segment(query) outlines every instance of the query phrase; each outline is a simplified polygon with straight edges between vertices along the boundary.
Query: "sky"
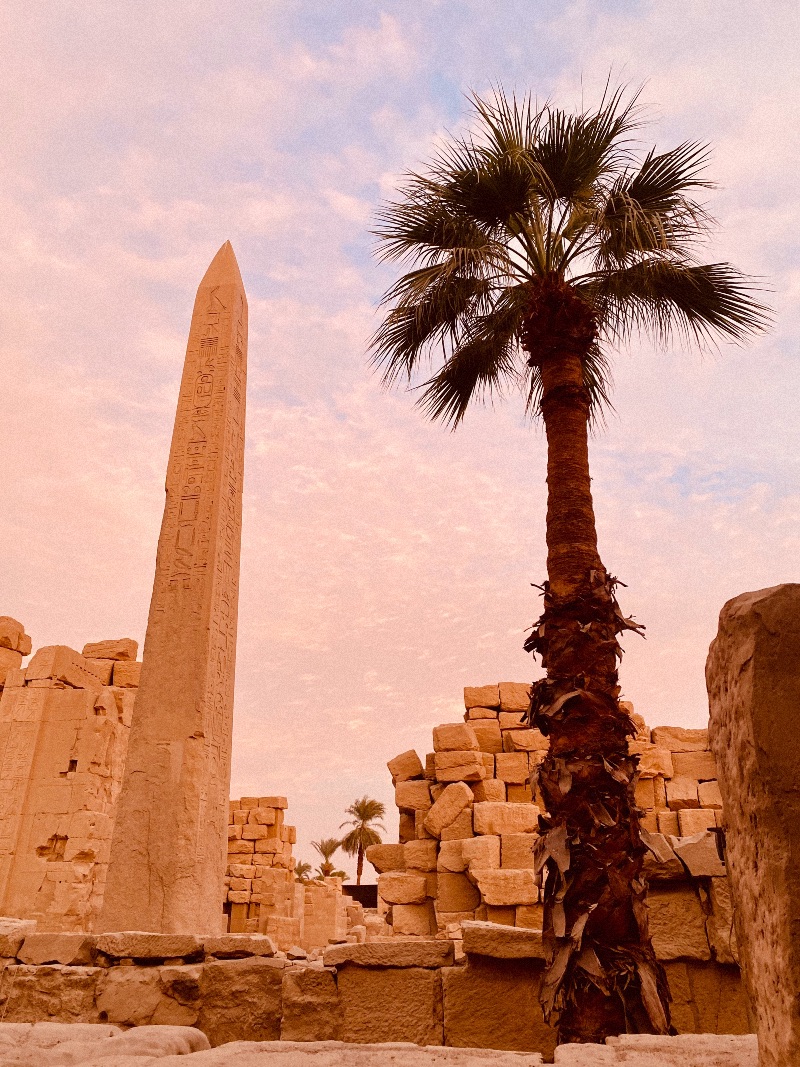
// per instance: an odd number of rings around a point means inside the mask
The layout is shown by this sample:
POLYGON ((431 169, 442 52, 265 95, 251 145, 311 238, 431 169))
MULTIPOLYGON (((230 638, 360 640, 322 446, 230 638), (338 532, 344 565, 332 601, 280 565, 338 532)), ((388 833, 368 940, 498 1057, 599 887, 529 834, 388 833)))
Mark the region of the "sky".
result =
POLYGON ((0 12, 0 79, 4 103, 0 185, 3 304, 0 409, 0 612, 22 620, 36 647, 131 635, 143 643, 162 508, 164 475, 194 292, 217 247, 232 240, 250 301, 249 382, 232 796, 286 794, 300 859, 316 860, 310 841, 337 835, 348 804, 366 794, 387 804, 387 840, 396 840, 397 819, 386 761, 407 748, 429 751, 433 726, 462 716, 462 687, 539 676, 521 644, 541 605, 531 584, 544 578, 545 449, 542 428, 526 420, 519 398, 472 412, 455 434, 425 420, 407 391, 385 392, 367 363, 367 341, 379 322, 378 300, 396 274, 373 256, 375 210, 448 134, 464 130, 470 118, 466 95, 498 85, 570 108, 598 103, 606 79, 641 86, 650 122, 641 138, 664 149, 690 139, 711 143, 714 189, 705 202, 721 224, 706 252, 762 279, 776 314, 773 330, 746 348, 657 350, 644 339, 613 355, 615 412, 591 443, 593 489, 603 562, 625 582, 621 606, 647 626, 647 638, 626 637, 622 689, 650 724, 706 725, 704 661, 723 603, 741 592, 800 579, 800 426, 797 409, 800 200, 799 8, 781 0, 608 0, 347 0, 138 0, 134 5, 81 0, 7 0, 0 12))

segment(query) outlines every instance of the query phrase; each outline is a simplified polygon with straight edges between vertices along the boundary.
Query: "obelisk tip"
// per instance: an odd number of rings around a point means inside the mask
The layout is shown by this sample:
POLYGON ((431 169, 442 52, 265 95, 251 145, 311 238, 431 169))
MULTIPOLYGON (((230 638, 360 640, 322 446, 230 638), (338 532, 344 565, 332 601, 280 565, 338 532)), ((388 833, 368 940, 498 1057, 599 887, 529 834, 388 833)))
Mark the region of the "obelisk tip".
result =
POLYGON ((226 284, 235 281, 242 286, 242 280, 237 260, 232 245, 227 239, 213 258, 201 282, 201 286, 226 284))

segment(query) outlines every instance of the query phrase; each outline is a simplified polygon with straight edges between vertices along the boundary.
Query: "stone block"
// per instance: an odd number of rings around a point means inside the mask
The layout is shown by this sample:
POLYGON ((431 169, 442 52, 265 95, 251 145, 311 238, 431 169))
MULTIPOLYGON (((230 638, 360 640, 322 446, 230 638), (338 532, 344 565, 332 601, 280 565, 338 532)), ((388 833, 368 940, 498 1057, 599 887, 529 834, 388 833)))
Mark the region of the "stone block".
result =
POLYGON ((655 832, 642 833, 642 839, 648 849, 644 859, 644 872, 649 881, 667 881, 685 878, 686 874, 683 865, 675 854, 669 839, 664 834, 655 832))
POLYGON ((503 742, 499 724, 496 719, 479 720, 470 723, 481 751, 488 753, 497 753, 503 751, 503 742))
POLYGON ((497 720, 498 716, 498 709, 494 708, 472 707, 465 712, 465 721, 469 721, 474 726, 476 722, 490 720, 492 719, 497 720))
POLYGON ((689 729, 672 726, 661 726, 653 728, 651 736, 652 742, 661 747, 668 749, 672 752, 686 752, 701 751, 709 748, 709 733, 707 729, 689 729))
POLYGON ((310 967, 298 968, 293 967, 284 970, 282 980, 282 1013, 280 1037, 282 1041, 339 1041, 341 1026, 341 1014, 338 991, 334 974, 331 970, 310 967))
POLYGON ((0 1014, 5 1024, 14 1023, 100 1023, 101 1019, 95 1002, 98 980, 105 972, 102 968, 83 966, 65 967, 59 964, 48 966, 35 966, 24 964, 11 964, 2 971, 2 983, 0 987, 0 1014))
POLYGON ((470 724, 463 723, 437 725, 433 729, 434 752, 457 751, 476 751, 480 749, 475 732, 470 724))
POLYGON ((648 779, 640 779, 636 782, 635 789, 635 800, 638 807, 645 810, 651 809, 655 809, 655 783, 656 779, 650 778, 648 779))
POLYGON ((472 805, 474 798, 470 787, 463 782, 453 782, 445 787, 431 808, 426 814, 424 821, 424 825, 427 831, 435 837, 439 837, 443 829, 451 824, 464 810, 472 805))
POLYGON ((439 782, 472 781, 480 780, 486 777, 486 769, 479 750, 473 751, 441 751, 435 753, 434 763, 436 777, 439 782))
POLYGON ((389 871, 400 871, 405 870, 405 853, 404 846, 400 844, 380 844, 369 846, 366 850, 366 858, 379 874, 389 871))
POLYGON ((701 781, 698 786, 698 795, 701 807, 710 809, 721 810, 723 806, 720 788, 717 780, 701 781))
POLYGON ((188 966, 144 967, 114 967, 106 970, 98 980, 97 991, 97 1010, 110 1022, 123 1026, 192 1026, 197 1021, 199 1008, 201 965, 188 966))
POLYGON ((100 933, 94 937, 96 950, 113 959, 128 958, 154 960, 152 959, 184 958, 199 955, 203 948, 202 940, 191 934, 167 934, 143 932, 100 933))
POLYGON ((115 661, 108 659, 87 658, 87 662, 88 668, 94 673, 103 686, 110 687, 112 680, 112 675, 115 661))
POLYGON ((517 784, 509 783, 506 788, 506 798, 508 803, 525 804, 529 804, 533 802, 533 793, 529 784, 517 784))
POLYGON ((407 935, 421 937, 427 937, 433 935, 436 931, 435 915, 432 901, 428 900, 423 904, 396 905, 392 907, 392 927, 395 935, 407 935))
POLYGON ((715 758, 711 751, 696 751, 694 752, 677 752, 672 755, 675 776, 687 777, 700 781, 717 780, 717 767, 715 758))
POLYGON ((516 910, 516 906, 496 906, 484 905, 486 912, 486 922, 513 928, 515 926, 516 910))
POLYGON ((535 929, 541 932, 543 928, 543 904, 534 904, 532 905, 523 905, 517 906, 516 910, 515 925, 518 927, 535 929))
POLYGON ((531 959, 496 960, 489 957, 471 956, 467 966, 449 968, 442 971, 445 1020, 445 1044, 456 1047, 530 1052, 536 1050, 552 1061, 557 1032, 544 1023, 538 998, 543 968, 543 961, 531 959))
POLYGON ((497 870, 479 869, 474 870, 470 869, 469 876, 477 885, 484 904, 495 906, 528 905, 538 902, 538 888, 533 870, 517 870, 501 869, 497 870))
POLYGON ((102 685, 98 678, 90 669, 86 659, 67 646, 45 646, 37 650, 26 668, 26 683, 30 685, 34 681, 52 679, 73 688, 86 689, 98 696, 102 685))
POLYGON ((450 825, 444 828, 441 832, 440 838, 441 842, 466 839, 474 836, 472 808, 465 808, 450 825))
POLYGON ((441 871, 438 877, 437 908, 445 912, 458 912, 473 911, 481 902, 480 896, 475 886, 465 874, 441 871))
POLYGON ((471 783, 470 787, 473 793, 475 801, 480 802, 489 802, 502 803, 506 802, 506 787, 505 783, 495 778, 487 778, 482 781, 471 783))
POLYGON ((482 835, 461 842, 461 851, 464 862, 471 872, 481 870, 499 868, 501 857, 501 840, 498 836, 482 835))
POLYGON ((442 843, 439 849, 437 861, 437 870, 458 873, 465 871, 466 863, 463 856, 463 840, 454 840, 442 843))
MULTIPOLYGON (((754 1022, 737 967, 697 961, 677 961, 664 964, 672 997, 671 1012, 672 1022, 679 1034, 720 1035, 749 1034, 754 1028, 754 1022)), ((758 1056, 758 1049, 754 1040, 747 1050, 747 1056, 736 1057, 735 1049, 728 1050, 712 1045, 704 1059, 694 1061, 698 1063, 736 1063, 748 1067, 755 1067, 758 1056)), ((698 1042, 687 1043, 686 1050, 693 1048, 696 1056, 702 1052, 698 1042)), ((725 1041, 733 1044, 737 1039, 727 1035, 725 1041)), ((684 1058, 677 1061, 687 1065, 692 1062, 684 1058)))
POLYGON ((416 750, 411 749, 395 757, 386 764, 395 783, 423 777, 424 769, 416 750))
POLYGON ((644 779, 657 777, 672 778, 673 772, 672 753, 667 749, 656 745, 638 741, 630 741, 628 750, 639 755, 638 769, 640 778, 644 779))
POLYGON ((26 937, 32 935, 36 930, 36 920, 7 917, 0 917, 0 958, 12 958, 16 957, 26 937))
POLYGON ((501 731, 526 729, 527 725, 525 713, 521 711, 501 711, 498 718, 501 731))
POLYGON ((427 885, 424 875, 405 872, 388 872, 378 876, 378 891, 382 899, 390 904, 423 904, 427 897, 427 885))
POLYGON ((30 637, 25 633, 23 624, 8 616, 0 616, 0 648, 19 652, 23 656, 29 655, 32 647, 30 637))
POLYGON ((537 840, 539 835, 534 833, 521 833, 519 834, 506 834, 501 837, 501 864, 502 868, 519 869, 534 869, 533 847, 537 840))
POLYGON ((499 835, 534 832, 538 830, 539 808, 535 805, 529 805, 509 803, 504 804, 485 802, 487 803, 476 803, 473 808, 474 829, 477 834, 499 835))
POLYGON ((237 960, 223 960, 206 963, 202 970, 200 986, 201 1006, 197 1022, 198 1027, 205 1033, 214 1047, 233 1041, 276 1041, 280 1039, 282 1006, 282 980, 285 960, 254 957, 237 960))
POLYGON ((276 946, 270 937, 260 933, 238 934, 229 933, 215 936, 208 936, 203 938, 203 947, 207 956, 213 956, 218 959, 235 959, 256 956, 273 957, 276 952, 276 946))
POLYGON ((527 712, 530 705, 530 697, 531 687, 528 683, 500 682, 499 686, 500 706, 502 712, 527 712))
POLYGON ((395 792, 395 804, 403 812, 410 812, 430 808, 432 804, 430 789, 428 782, 423 780, 409 780, 396 783, 395 792))
POLYGON ((517 751, 532 752, 547 752, 549 745, 549 740, 537 729, 514 729, 506 732, 503 740, 506 751, 513 752, 517 751))
POLYGON ((288 808, 288 799, 284 796, 270 796, 257 798, 257 803, 250 806, 265 808, 273 808, 277 810, 284 810, 288 808))
POLYGON ((698 787, 698 780, 682 777, 676 777, 666 783, 666 791, 667 803, 670 810, 677 811, 682 809, 699 808, 698 787))
POLYGON ((685 866, 692 877, 725 877, 726 873, 725 865, 720 858, 717 845, 717 835, 707 830, 703 830, 691 836, 673 838, 671 842, 675 853, 685 866))
POLYGON ((272 808, 262 807, 251 809, 247 812, 247 823, 265 826, 275 826, 277 822, 276 810, 272 808))
POLYGON ((657 815, 657 823, 659 833, 669 836, 679 836, 680 830, 677 812, 667 811, 659 811, 657 815))
POLYGON ((139 688, 142 663, 136 662, 118 661, 115 665, 113 671, 113 686, 121 688, 139 688))
POLYGON ((22 654, 16 651, 0 647, 0 688, 4 687, 9 674, 20 669, 22 660, 22 654))
POLYGON ((437 843, 435 839, 409 841, 404 846, 404 857, 406 870, 419 870, 432 873, 437 867, 437 843))
POLYGON ((454 957, 452 941, 417 941, 393 939, 389 942, 378 942, 356 945, 351 944, 331 946, 324 951, 323 961, 326 967, 339 967, 348 963, 365 967, 426 968, 438 968, 451 965, 454 957))
POLYGON ((714 958, 721 964, 739 964, 739 954, 734 923, 734 912, 729 881, 725 878, 718 877, 711 879, 708 885, 710 912, 706 921, 707 934, 714 958))
POLYGON ((469 710, 474 707, 480 707, 490 709, 496 709, 500 707, 499 689, 498 685, 489 685, 481 687, 465 687, 464 692, 464 698, 465 708, 469 710))
POLYGON ((507 784, 526 784, 529 774, 528 760, 525 752, 514 752, 512 753, 500 753, 495 758, 496 769, 495 773, 497 778, 507 784))
POLYGON ((425 827, 425 818, 427 814, 427 810, 418 810, 414 812, 415 832, 415 839, 426 839, 433 838, 433 834, 429 833, 425 827))
POLYGON ((82 655, 88 659, 100 659, 114 661, 135 661, 138 651, 138 643, 129 637, 116 640, 108 640, 86 644, 83 648, 82 655))
POLYGON ((415 813, 401 812, 399 817, 398 838, 399 842, 403 844, 410 842, 416 839, 416 824, 415 813))
POLYGON ((51 933, 35 931, 26 935, 25 939, 17 953, 17 957, 21 963, 37 965, 50 964, 79 965, 92 965, 94 961, 94 941, 90 936, 79 932, 51 933))
POLYGON ((657 958, 661 960, 688 959, 707 960, 711 957, 705 926, 705 916, 698 896, 693 886, 680 886, 672 887, 652 886, 649 891, 647 901, 649 912, 649 927, 653 945, 657 958))
POLYGON ((338 969, 337 980, 342 1015, 341 1040, 357 1044, 396 1042, 408 1042, 420 1045, 443 1045, 443 1023, 441 981, 441 970, 421 967, 390 967, 375 969, 346 964, 338 969))
POLYGON ((490 922, 467 921, 462 924, 464 952, 468 955, 478 955, 504 959, 546 959, 540 929, 521 928, 490 922))
POLYGON ((716 826, 716 812, 712 809, 697 809, 685 808, 677 812, 681 837, 690 837, 716 826))

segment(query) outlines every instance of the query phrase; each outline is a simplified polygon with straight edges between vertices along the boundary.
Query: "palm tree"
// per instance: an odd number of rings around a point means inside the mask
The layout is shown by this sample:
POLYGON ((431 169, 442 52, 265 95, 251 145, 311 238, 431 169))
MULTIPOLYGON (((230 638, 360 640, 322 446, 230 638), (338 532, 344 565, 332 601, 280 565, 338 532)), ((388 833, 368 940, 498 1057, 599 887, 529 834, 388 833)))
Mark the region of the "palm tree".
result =
POLYGON ((305 884, 309 881, 309 876, 312 871, 312 864, 302 861, 296 863, 294 870, 296 881, 305 884))
POLYGON ((320 877, 330 877, 342 872, 335 872, 335 866, 331 861, 334 854, 341 847, 341 840, 334 838, 326 838, 319 841, 312 841, 312 845, 321 857, 321 861, 317 869, 320 877))
POLYGON ((341 847, 349 856, 357 855, 357 885, 361 884, 365 851, 370 845, 381 844, 382 840, 381 836, 370 824, 375 823, 383 833, 388 832, 379 820, 385 816, 385 804, 364 796, 349 806, 345 812, 353 818, 342 823, 339 828, 347 826, 353 827, 342 840, 341 847))
POLYGON ((387 384, 413 379, 421 366, 432 365, 417 401, 428 415, 456 427, 472 401, 490 398, 513 386, 523 390, 529 412, 543 418, 547 443, 547 579, 542 586, 544 609, 524 647, 540 656, 547 675, 533 684, 529 721, 549 737, 549 752, 537 775, 548 813, 541 816, 537 864, 545 872, 543 937, 548 961, 540 995, 546 1019, 557 1022, 560 1042, 602 1040, 627 1029, 660 1033, 670 1030, 667 980, 654 955, 648 933, 642 838, 634 796, 638 759, 627 751, 635 728, 618 700, 618 633, 643 628, 619 610, 615 592, 618 581, 605 570, 598 552, 588 459, 588 431, 609 401, 609 352, 641 330, 663 345, 675 334, 690 342, 741 341, 768 325, 770 310, 754 299, 752 281, 727 263, 701 263, 698 245, 713 222, 695 195, 711 186, 704 173, 709 151, 697 142, 640 154, 631 134, 641 125, 636 94, 626 103, 623 91, 606 92, 598 109, 572 114, 497 91, 489 101, 472 96, 476 129, 465 137, 450 139, 421 172, 407 174, 399 200, 385 204, 378 219, 379 256, 413 265, 383 296, 388 310, 372 341, 373 354, 387 384))

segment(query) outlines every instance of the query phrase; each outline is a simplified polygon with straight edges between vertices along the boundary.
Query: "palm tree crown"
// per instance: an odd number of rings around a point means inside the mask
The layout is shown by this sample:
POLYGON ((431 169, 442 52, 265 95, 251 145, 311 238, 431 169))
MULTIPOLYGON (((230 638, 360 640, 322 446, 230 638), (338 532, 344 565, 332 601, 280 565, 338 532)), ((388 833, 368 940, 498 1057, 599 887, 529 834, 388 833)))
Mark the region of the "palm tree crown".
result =
POLYGON ((364 853, 369 846, 382 843, 382 839, 376 828, 386 834, 385 828, 379 820, 385 816, 385 804, 364 796, 349 806, 345 812, 352 818, 342 823, 340 828, 351 825, 352 829, 342 838, 341 846, 348 855, 357 856, 357 884, 361 885, 361 880, 363 869, 364 853))
POLYGON ((334 838, 326 838, 319 841, 311 841, 312 846, 322 858, 318 868, 321 877, 329 877, 333 875, 335 871, 335 866, 331 861, 334 854, 341 847, 341 843, 340 839, 334 838))

